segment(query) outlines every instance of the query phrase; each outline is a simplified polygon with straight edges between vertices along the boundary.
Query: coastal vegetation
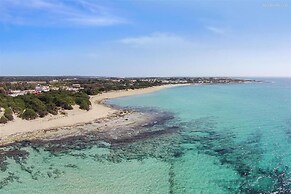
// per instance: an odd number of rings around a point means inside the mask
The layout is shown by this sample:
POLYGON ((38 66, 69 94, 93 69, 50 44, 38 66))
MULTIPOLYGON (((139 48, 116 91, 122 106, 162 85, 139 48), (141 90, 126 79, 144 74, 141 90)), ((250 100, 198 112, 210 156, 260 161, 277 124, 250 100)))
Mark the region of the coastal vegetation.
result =
POLYGON ((73 109, 73 105, 79 105, 79 108, 85 110, 89 110, 91 103, 87 94, 82 92, 77 92, 63 91, 51 91, 42 93, 38 95, 30 94, 23 95, 15 97, 11 97, 0 93, 0 107, 4 108, 4 113, 0 119, 0 123, 5 123, 9 121, 13 120, 13 115, 17 116, 24 119, 29 120, 34 119, 38 117, 43 117, 49 114, 49 113, 54 115, 58 114, 60 110, 69 110, 73 109))
POLYGON ((135 80, 121 79, 123 80, 103 80, 95 79, 97 80, 91 79, 93 80, 83 80, 79 81, 79 82, 83 89, 81 90, 85 93, 89 95, 95 95, 100 93, 105 92, 116 90, 120 90, 137 89, 145 88, 155 86, 162 85, 162 83, 160 80, 148 81, 144 81, 139 79, 135 80))

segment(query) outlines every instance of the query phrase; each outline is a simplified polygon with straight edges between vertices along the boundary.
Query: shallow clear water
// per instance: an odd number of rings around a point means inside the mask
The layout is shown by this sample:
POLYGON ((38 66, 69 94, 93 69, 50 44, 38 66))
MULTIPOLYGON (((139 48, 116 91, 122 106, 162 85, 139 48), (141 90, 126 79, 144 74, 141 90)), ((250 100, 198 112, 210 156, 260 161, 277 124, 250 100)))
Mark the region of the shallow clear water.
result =
MULTIPOLYGON (((78 142, 63 143, 66 148, 66 152, 50 152, 45 145, 20 147, 28 155, 18 158, 8 157, 7 164, 0 174, 0 193, 145 193, 267 193, 274 192, 291 193, 291 79, 273 79, 274 83, 266 83, 188 86, 172 88, 145 95, 126 97, 112 100, 108 102, 122 107, 145 108, 151 108, 171 114, 174 118, 152 127, 149 131, 164 131, 164 132, 120 144, 112 145, 110 143, 93 141, 85 144, 78 142)), ((20 148, 14 146, 11 150, 20 148)))

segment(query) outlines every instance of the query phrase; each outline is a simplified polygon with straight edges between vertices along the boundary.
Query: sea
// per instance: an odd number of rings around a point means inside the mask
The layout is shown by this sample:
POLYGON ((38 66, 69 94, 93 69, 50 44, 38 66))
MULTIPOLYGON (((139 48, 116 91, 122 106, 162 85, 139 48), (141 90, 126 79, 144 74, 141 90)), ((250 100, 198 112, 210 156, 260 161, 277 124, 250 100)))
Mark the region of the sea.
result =
POLYGON ((71 140, 62 140, 39 144, 24 142, 0 148, 0 193, 22 193, 58 193, 143 194, 191 194, 257 193, 291 193, 291 78, 256 78, 263 83, 196 85, 184 86, 169 88, 151 93, 108 100, 108 104, 126 109, 146 112, 155 115, 161 114, 165 115, 162 121, 157 121, 156 124, 142 126, 147 129, 140 135, 121 141, 112 142, 105 139, 96 141, 91 138, 82 138, 71 140))

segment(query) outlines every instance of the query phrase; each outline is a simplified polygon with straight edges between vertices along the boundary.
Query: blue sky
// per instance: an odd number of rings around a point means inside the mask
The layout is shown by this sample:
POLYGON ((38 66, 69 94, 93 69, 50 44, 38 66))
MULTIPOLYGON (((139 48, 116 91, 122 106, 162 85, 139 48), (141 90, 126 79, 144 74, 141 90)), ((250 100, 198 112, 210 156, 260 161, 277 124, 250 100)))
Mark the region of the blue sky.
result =
POLYGON ((82 0, 0 0, 0 75, 79 75, 102 76, 285 76, 291 77, 291 1, 277 0, 227 0, 206 0, 200 1, 190 0, 82 0))

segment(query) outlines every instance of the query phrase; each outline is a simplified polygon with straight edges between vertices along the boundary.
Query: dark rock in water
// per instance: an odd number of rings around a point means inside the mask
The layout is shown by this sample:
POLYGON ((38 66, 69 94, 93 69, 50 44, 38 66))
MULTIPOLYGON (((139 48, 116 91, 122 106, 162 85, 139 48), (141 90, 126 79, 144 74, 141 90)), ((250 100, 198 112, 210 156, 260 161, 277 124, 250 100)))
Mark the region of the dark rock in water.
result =
POLYGON ((228 148, 218 148, 213 150, 215 153, 221 155, 222 158, 224 154, 225 155, 227 156, 229 154, 233 154, 236 150, 234 148, 230 147, 228 148))
POLYGON ((288 130, 285 130, 286 135, 288 138, 288 142, 290 142, 291 144, 291 129, 286 129, 288 130))
POLYGON ((15 174, 10 172, 8 172, 8 177, 5 178, 0 181, 0 189, 1 189, 6 186, 10 183, 14 182, 15 181, 19 181, 19 177, 15 176, 15 174))
POLYGON ((153 131, 148 131, 142 132, 134 136, 130 137, 123 138, 117 139, 109 139, 109 140, 112 144, 116 146, 116 145, 121 144, 127 144, 146 139, 152 138, 156 138, 163 135, 171 134, 176 132, 181 128, 177 127, 169 127, 164 129, 153 131))
POLYGON ((20 143, 22 148, 23 147, 27 147, 31 145, 31 141, 27 140, 22 141, 20 143))
POLYGON ((30 174, 34 173, 33 172, 31 169, 23 165, 21 165, 21 170, 25 171, 30 174))
POLYGON ((235 168, 237 172, 238 172, 241 177, 245 177, 250 175, 251 169, 248 165, 242 163, 238 163, 235 168))
POLYGON ((77 168, 79 167, 77 165, 71 164, 66 164, 68 165, 65 165, 65 167, 78 169, 77 168))
POLYGON ((27 158, 28 154, 29 153, 23 150, 10 150, 7 154, 8 157, 12 157, 13 158, 17 161, 23 160, 27 158))
POLYGON ((61 153, 64 149, 64 147, 60 145, 51 145, 53 146, 46 147, 45 151, 48 151, 52 153, 61 153))
POLYGON ((51 178, 53 175, 51 172, 47 172, 48 177, 51 178))
POLYGON ((181 151, 177 151, 175 152, 174 152, 173 156, 176 158, 178 158, 182 156, 183 154, 183 152, 181 151))

